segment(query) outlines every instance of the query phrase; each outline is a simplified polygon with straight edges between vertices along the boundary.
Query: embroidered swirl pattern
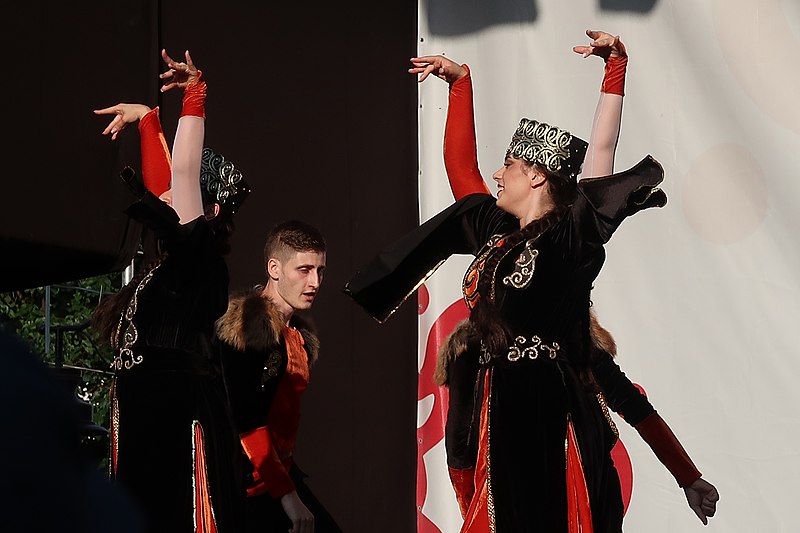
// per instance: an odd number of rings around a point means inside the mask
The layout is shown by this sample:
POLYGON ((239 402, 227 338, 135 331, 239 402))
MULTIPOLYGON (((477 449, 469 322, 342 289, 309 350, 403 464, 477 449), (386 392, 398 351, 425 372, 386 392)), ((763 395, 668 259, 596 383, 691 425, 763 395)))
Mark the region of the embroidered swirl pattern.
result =
POLYGON ((503 282, 506 285, 518 289, 524 289, 528 287, 532 280, 535 267, 536 258, 538 257, 539 251, 533 247, 535 242, 533 239, 526 241, 523 251, 515 261, 514 271, 509 275, 504 277, 503 282))
POLYGON ((518 128, 513 136, 508 150, 514 157, 528 161, 540 163, 553 172, 561 171, 562 163, 570 157, 569 147, 574 137, 568 131, 533 120, 522 119, 518 128))
POLYGON ((507 359, 513 363, 522 359, 529 359, 534 360, 539 358, 541 352, 545 352, 546 356, 550 359, 556 359, 560 346, 556 341, 549 345, 542 342, 540 337, 534 335, 529 339, 523 336, 517 336, 513 345, 509 346, 509 350, 507 354, 507 359))
POLYGON ((224 204, 229 197, 235 196, 238 192, 243 179, 243 175, 231 162, 227 160, 221 155, 208 148, 204 148, 202 158, 200 180, 201 186, 213 197, 221 204, 224 204))
POLYGON ((263 370, 261 383, 262 387, 266 387, 268 381, 272 378, 277 377, 281 362, 281 356, 279 352, 273 350, 268 357, 263 370))
POLYGON ((135 354, 132 348, 138 339, 138 330, 135 324, 134 320, 138 307, 138 299, 140 293, 152 279, 154 274, 162 264, 158 263, 142 279, 137 286, 131 299, 125 311, 120 317, 116 331, 112 339, 112 346, 119 346, 120 340, 120 335, 123 324, 126 320, 127 325, 121 339, 122 343, 110 366, 115 370, 130 369, 143 361, 143 357, 139 354, 135 354))

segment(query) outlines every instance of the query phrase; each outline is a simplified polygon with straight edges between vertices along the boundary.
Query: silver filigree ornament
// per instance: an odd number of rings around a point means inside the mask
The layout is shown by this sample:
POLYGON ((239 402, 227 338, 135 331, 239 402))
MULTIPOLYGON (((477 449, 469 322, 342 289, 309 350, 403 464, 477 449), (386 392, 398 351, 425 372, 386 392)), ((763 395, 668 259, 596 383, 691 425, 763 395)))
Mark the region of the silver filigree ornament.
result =
POLYGON ((532 281, 535 268, 535 263, 539 254, 538 250, 534 248, 535 240, 531 239, 526 242, 523 250, 515 261, 514 271, 503 279, 503 283, 507 286, 517 289, 524 289, 528 287, 532 281))
POLYGON ((524 160, 530 163, 537 163, 554 173, 560 174, 571 179, 575 179, 580 170, 588 145, 585 141, 560 128, 530 119, 522 118, 513 136, 507 151, 513 157, 524 160))
POLYGON ((122 336, 122 345, 112 361, 111 366, 114 370, 130 369, 143 362, 143 357, 133 351, 133 345, 138 341, 138 330, 135 324, 134 320, 138 307, 140 293, 148 284, 152 279, 154 274, 161 264, 160 262, 139 282, 129 303, 124 313, 120 317, 115 335, 112 341, 112 345, 118 345, 123 320, 127 321, 127 326, 122 336))

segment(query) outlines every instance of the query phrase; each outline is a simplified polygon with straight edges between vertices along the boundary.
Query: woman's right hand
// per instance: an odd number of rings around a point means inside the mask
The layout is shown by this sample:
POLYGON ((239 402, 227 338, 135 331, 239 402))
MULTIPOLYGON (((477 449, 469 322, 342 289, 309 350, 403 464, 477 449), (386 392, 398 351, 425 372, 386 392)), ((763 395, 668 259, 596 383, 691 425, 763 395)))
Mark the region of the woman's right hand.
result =
POLYGON ((152 110, 151 108, 143 104, 139 104, 119 103, 119 104, 99 110, 93 110, 96 115, 115 115, 107 127, 103 130, 102 135, 112 134, 111 139, 116 140, 118 134, 129 125, 139 120, 152 110))
POLYGON ((463 77, 468 73, 466 68, 442 55, 434 55, 411 58, 411 62, 415 66, 407 71, 412 74, 420 74, 418 82, 423 82, 431 73, 450 84, 463 77))

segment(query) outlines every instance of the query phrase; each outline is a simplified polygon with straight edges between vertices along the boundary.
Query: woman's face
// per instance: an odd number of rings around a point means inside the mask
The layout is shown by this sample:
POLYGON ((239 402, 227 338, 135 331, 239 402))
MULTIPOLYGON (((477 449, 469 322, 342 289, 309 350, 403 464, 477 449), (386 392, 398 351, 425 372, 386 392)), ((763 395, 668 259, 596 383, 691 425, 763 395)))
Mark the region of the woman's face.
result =
POLYGON ((534 192, 532 179, 535 178, 535 169, 525 164, 523 160, 508 156, 505 160, 503 166, 494 173, 492 177, 498 184, 497 206, 507 212, 519 218, 526 212, 531 202, 534 192))

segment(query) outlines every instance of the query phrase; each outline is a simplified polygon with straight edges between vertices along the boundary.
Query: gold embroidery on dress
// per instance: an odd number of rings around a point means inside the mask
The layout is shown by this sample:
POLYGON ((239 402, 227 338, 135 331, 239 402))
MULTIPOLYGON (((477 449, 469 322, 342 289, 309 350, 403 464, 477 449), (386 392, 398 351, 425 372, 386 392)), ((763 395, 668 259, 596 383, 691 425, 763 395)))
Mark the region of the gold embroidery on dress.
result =
POLYGON ((514 272, 509 275, 504 277, 503 282, 506 285, 518 289, 524 289, 528 287, 532 280, 535 267, 536 258, 538 257, 539 251, 533 247, 534 243, 533 239, 526 242, 523 250, 515 262, 514 272))
POLYGON ((109 478, 116 478, 119 442, 119 407, 116 389, 116 375, 112 379, 110 394, 111 400, 111 428, 110 459, 108 467, 109 471, 109 478))
POLYGON ((143 357, 133 352, 132 347, 138 339, 139 332, 133 320, 137 311, 139 294, 146 286, 151 281, 156 270, 160 267, 161 263, 159 263, 140 281, 125 311, 120 317, 115 334, 112 337, 112 346, 119 346, 121 332, 124 319, 128 324, 122 337, 122 345, 116 354, 112 363, 111 367, 116 370, 129 369, 143 361, 143 357))
POLYGON ((492 533, 496 533, 494 500, 493 496, 491 476, 491 413, 492 399, 491 395, 492 385, 492 373, 490 368, 489 370, 488 391, 485 391, 485 394, 489 394, 488 398, 487 421, 487 449, 486 453, 487 467, 487 509, 490 531, 492 533))
POLYGON ((405 302, 419 287, 425 283, 445 261, 446 260, 442 260, 438 263, 423 276, 408 293, 405 297, 403 297, 393 309, 389 312, 385 318, 381 319, 375 319, 378 323, 382 324, 386 322, 405 302))
POLYGON ((550 345, 543 343, 539 336, 535 335, 529 339, 523 336, 517 336, 513 344, 509 348, 507 355, 507 359, 511 362, 515 362, 525 358, 533 360, 538 359, 541 350, 546 351, 548 358, 552 360, 556 358, 561 346, 556 341, 550 345))
POLYGON ((619 438, 619 432, 617 427, 610 414, 605 397, 600 391, 596 395, 602 411, 606 420, 613 432, 616 438, 619 438))
POLYGON ((272 351, 268 357, 265 365, 263 370, 262 383, 262 388, 266 383, 269 379, 276 377, 278 373, 281 361, 281 357, 280 353, 276 351, 272 351))

